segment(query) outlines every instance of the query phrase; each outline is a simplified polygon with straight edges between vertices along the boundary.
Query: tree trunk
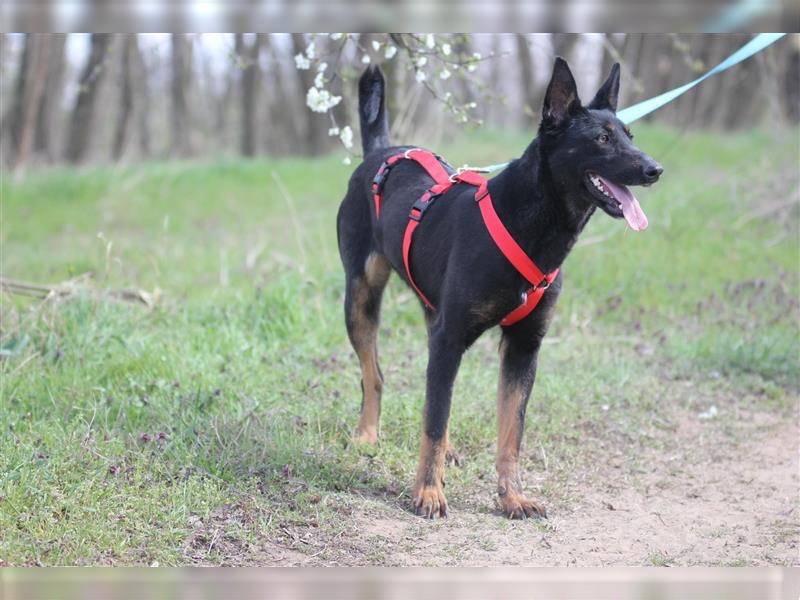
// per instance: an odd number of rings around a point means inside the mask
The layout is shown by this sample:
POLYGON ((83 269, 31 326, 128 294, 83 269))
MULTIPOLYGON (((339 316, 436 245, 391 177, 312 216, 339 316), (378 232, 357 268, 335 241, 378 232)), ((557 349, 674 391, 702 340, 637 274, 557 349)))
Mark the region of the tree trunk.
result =
POLYGON ((171 131, 172 135, 171 150, 172 156, 183 157, 189 157, 193 151, 191 136, 191 122, 188 95, 191 82, 191 43, 186 34, 171 34, 172 51, 171 56, 172 67, 171 80, 171 131))
MULTIPOLYGON (((719 77, 718 91, 721 97, 735 99, 735 101, 727 103, 726 110, 722 110, 718 123, 726 130, 745 127, 751 128, 757 125, 760 109, 765 102, 766 96, 770 90, 768 84, 761 79, 763 71, 757 57, 746 61, 719 77)), ((726 55, 731 53, 748 41, 753 36, 730 36, 726 55)))
POLYGON ((515 37, 520 75, 522 103, 523 126, 528 127, 536 127, 539 121, 538 110, 540 102, 536 88, 534 74, 534 67, 526 34, 516 34, 515 37))
POLYGON ((65 154, 66 161, 77 163, 85 159, 90 145, 98 89, 105 72, 105 60, 111 38, 111 34, 92 34, 90 54, 79 81, 79 89, 71 115, 68 139, 65 154))
POLYGON ((241 53, 239 57, 243 64, 241 76, 241 128, 240 149, 242 156, 254 156, 257 151, 257 138, 256 113, 260 87, 261 69, 259 63, 259 57, 263 39, 261 35, 257 35, 251 43, 247 44, 241 34, 237 34, 237 45, 241 53))
POLYGON ((786 112, 788 118, 791 123, 800 123, 800 75, 800 34, 791 34, 791 45, 787 50, 787 55, 785 61, 785 67, 782 84, 783 92, 783 99, 786 112))
POLYGON ((25 89, 17 147, 12 168, 16 171, 24 167, 33 143, 39 108, 45 87, 47 71, 47 62, 49 51, 50 37, 46 34, 33 34, 29 58, 25 75, 27 82, 23 85, 25 89))
POLYGON ((50 37, 49 52, 47 56, 47 72, 44 91, 39 105, 34 143, 34 151, 37 156, 51 163, 56 157, 55 124, 61 112, 61 103, 64 79, 63 75, 65 66, 64 55, 66 39, 66 34, 48 34, 50 37))
POLYGON ((149 157, 152 152, 150 125, 150 113, 151 109, 149 81, 150 77, 149 69, 141 50, 138 36, 134 36, 134 43, 131 49, 132 53, 132 61, 130 67, 133 73, 136 84, 134 88, 136 97, 134 102, 138 132, 138 145, 140 155, 145 158, 149 157))
POLYGON ((126 145, 133 106, 133 94, 132 69, 133 53, 138 41, 135 34, 124 34, 120 68, 120 103, 113 143, 112 154, 114 161, 119 160, 123 153, 126 145))
POLYGON ((26 104, 26 89, 30 83, 28 77, 35 51, 35 34, 26 34, 24 41, 15 83, 13 99, 10 107, 3 119, 3 131, 7 132, 8 164, 12 166, 18 154, 23 124, 24 115, 26 104))
POLYGON ((644 88, 642 79, 640 75, 640 61, 643 47, 646 42, 646 34, 626 34, 626 39, 622 59, 623 76, 618 103, 619 107, 626 107, 632 104, 636 100, 643 96, 644 88))
MULTIPOLYGON (((270 79, 267 87, 269 95, 269 107, 268 130, 265 136, 268 150, 272 153, 281 154, 301 153, 305 151, 304 131, 302 125, 306 120, 308 113, 304 98, 302 104, 296 107, 293 102, 288 107, 285 99, 291 96, 290 80, 286 78, 283 63, 283 56, 276 44, 269 44, 268 48, 271 67, 267 69, 266 76, 270 79)), ((289 69, 294 69, 293 60, 289 69)))
POLYGON ((560 56, 570 63, 572 53, 578 41, 580 34, 554 33, 551 36, 551 40, 555 57, 556 56, 560 56))

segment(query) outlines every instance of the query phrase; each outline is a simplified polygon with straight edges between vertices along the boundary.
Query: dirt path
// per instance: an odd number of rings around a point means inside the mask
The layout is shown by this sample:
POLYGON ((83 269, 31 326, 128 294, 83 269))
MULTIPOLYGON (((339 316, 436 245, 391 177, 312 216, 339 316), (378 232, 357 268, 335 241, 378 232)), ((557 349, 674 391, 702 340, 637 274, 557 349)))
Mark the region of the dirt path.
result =
MULTIPOLYGON (((299 528, 289 533, 281 550, 265 561, 272 564, 337 565, 583 565, 800 565, 800 503, 798 499, 798 428, 796 418, 727 408, 727 417, 701 418, 696 413, 672 415, 669 428, 658 428, 627 444, 595 444, 598 449, 585 469, 540 477, 540 485, 547 487, 548 521, 511 522, 488 510, 492 500, 486 492, 453 500, 449 519, 428 523, 406 512, 403 501, 366 499, 349 495, 340 496, 342 522, 336 535, 328 534, 321 528, 299 528)), ((537 488, 535 473, 528 476, 528 491, 537 488)))

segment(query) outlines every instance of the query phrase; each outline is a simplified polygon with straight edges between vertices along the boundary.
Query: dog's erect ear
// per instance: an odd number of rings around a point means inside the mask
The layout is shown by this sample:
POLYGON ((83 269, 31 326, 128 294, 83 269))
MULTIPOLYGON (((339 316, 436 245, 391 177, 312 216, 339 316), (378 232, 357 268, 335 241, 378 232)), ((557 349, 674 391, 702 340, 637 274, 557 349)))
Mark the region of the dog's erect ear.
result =
POLYGON ((612 67, 611 71, 606 81, 600 88, 594 98, 588 106, 588 108, 595 109, 608 109, 616 113, 619 93, 620 75, 620 67, 619 63, 615 63, 612 67))
POLYGON ((552 76, 545 95, 542 115, 545 122, 555 125, 559 124, 580 107, 580 100, 578 96, 576 83, 567 63, 562 57, 556 57, 552 76))

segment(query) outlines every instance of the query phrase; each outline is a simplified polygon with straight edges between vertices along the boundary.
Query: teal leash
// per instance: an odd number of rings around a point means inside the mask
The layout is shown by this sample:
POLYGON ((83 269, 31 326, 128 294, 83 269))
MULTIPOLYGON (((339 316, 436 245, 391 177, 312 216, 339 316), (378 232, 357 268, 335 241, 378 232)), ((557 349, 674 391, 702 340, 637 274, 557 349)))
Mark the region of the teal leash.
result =
MULTIPOLYGON (((738 50, 723 61, 700 77, 688 83, 619 111, 616 116, 625 124, 631 123, 651 113, 677 98, 707 79, 732 67, 749 58, 785 36, 785 33, 762 33, 757 35, 738 50)), ((465 165, 460 171, 466 170, 481 173, 493 173, 503 169, 510 163, 506 162, 480 167, 469 167, 465 165)))

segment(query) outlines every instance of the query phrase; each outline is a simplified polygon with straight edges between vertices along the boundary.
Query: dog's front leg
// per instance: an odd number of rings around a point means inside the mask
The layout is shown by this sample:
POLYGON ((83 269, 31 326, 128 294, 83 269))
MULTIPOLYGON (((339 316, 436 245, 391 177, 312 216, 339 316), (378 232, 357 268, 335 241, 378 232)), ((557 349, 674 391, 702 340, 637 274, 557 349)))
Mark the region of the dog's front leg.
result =
POLYGON ((547 516, 543 505, 524 496, 519 472, 519 456, 527 404, 534 382, 541 336, 533 336, 522 328, 510 328, 503 333, 500 346, 501 364, 497 401, 498 441, 497 445, 496 466, 498 477, 498 497, 501 510, 510 518, 524 518, 532 516, 547 516))
POLYGON ((447 504, 444 492, 444 471, 446 456, 448 449, 448 425, 453 385, 464 350, 464 343, 458 335, 451 335, 441 326, 434 324, 429 328, 429 358, 427 372, 427 384, 419 465, 413 492, 413 503, 416 514, 429 518, 444 517, 447 512, 447 504))

